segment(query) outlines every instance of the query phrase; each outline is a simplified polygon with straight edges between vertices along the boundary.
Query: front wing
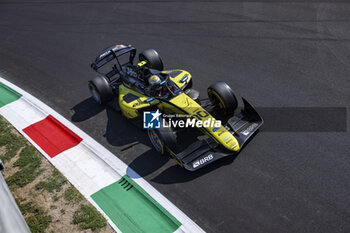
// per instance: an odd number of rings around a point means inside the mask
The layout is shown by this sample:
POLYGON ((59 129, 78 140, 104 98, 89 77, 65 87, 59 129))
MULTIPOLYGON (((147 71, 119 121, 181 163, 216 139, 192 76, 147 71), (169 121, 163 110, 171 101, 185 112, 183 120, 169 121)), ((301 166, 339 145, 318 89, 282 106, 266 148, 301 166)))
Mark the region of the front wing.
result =
POLYGON ((229 131, 237 140, 239 142, 240 150, 236 152, 227 150, 221 145, 216 142, 213 138, 209 138, 197 141, 193 143, 189 146, 183 151, 179 153, 175 153, 168 148, 168 150, 175 160, 182 165, 185 169, 190 171, 194 171, 211 163, 223 157, 236 154, 241 150, 244 145, 248 142, 252 135, 254 135, 263 124, 263 120, 251 104, 243 98, 244 107, 242 111, 238 114, 230 118, 227 122, 226 127, 229 131))

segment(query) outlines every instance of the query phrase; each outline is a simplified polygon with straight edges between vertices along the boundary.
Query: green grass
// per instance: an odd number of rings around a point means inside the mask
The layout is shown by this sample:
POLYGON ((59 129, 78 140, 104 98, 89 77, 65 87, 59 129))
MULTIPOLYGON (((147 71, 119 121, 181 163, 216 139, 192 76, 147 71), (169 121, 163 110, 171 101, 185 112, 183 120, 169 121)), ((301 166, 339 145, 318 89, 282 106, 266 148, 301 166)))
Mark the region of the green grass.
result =
POLYGON ((41 181, 34 187, 38 190, 46 190, 50 192, 56 191, 60 191, 62 186, 63 185, 68 182, 67 181, 66 178, 56 169, 54 169, 51 176, 50 177, 47 181, 41 181))
POLYGON ((53 197, 53 201, 56 202, 61 198, 59 196, 55 194, 53 197))
MULTIPOLYGON (((24 137, 16 134, 12 131, 13 129, 9 123, 7 123, 0 115, 0 148, 5 147, 5 152, 0 155, 0 159, 5 162, 8 161, 16 155, 22 147, 18 160, 12 165, 19 168, 19 170, 9 177, 6 178, 6 182, 12 191, 17 189, 19 187, 23 187, 33 181, 45 170, 41 168, 42 158, 41 154, 32 146, 29 146, 24 137)), ((52 218, 44 209, 32 202, 28 202, 22 198, 18 198, 16 201, 31 231, 37 233, 45 232, 47 228, 52 221, 52 218)), ((73 224, 78 224, 82 231, 83 230, 90 229, 95 232, 106 226, 107 222, 103 216, 90 204, 86 205, 81 205, 78 211, 75 212, 73 219, 73 224)), ((60 191, 63 185, 67 183, 66 179, 55 167, 52 174, 47 180, 39 182, 35 187, 38 190, 46 190, 49 192, 60 191)), ((72 186, 65 191, 63 196, 68 202, 79 203, 85 198, 72 186)), ((58 201, 60 197, 56 194, 54 194, 53 199, 54 203, 58 201)), ((59 208, 56 206, 51 204, 50 209, 54 209, 59 208)), ((65 210, 61 208, 61 214, 65 214, 65 210)))
POLYGON ((16 166, 22 169, 28 167, 34 167, 38 168, 41 164, 41 155, 38 154, 36 150, 33 146, 28 146, 21 151, 19 159, 14 163, 14 166, 16 166))
POLYGON ((75 203, 79 203, 83 200, 83 196, 79 193, 79 191, 75 189, 76 188, 72 186, 70 187, 65 191, 64 196, 64 197, 67 201, 75 203))
POLYGON ((45 229, 48 227, 52 220, 52 217, 47 214, 41 207, 35 205, 31 202, 26 203, 22 204, 19 200, 16 200, 17 204, 23 215, 26 215, 25 219, 31 231, 31 232, 40 233, 45 232, 45 229))
POLYGON ((79 224, 80 229, 83 230, 91 229, 94 233, 98 231, 102 228, 106 226, 106 221, 102 215, 92 206, 88 205, 81 205, 79 210, 77 210, 74 214, 73 219, 73 223, 75 224, 79 224))
POLYGON ((21 151, 19 159, 14 163, 14 166, 18 167, 21 169, 15 173, 11 176, 6 179, 7 183, 8 184, 10 188, 14 188, 23 187, 31 182, 43 172, 43 169, 40 169, 41 161, 42 157, 41 157, 33 146, 27 146, 21 151))
POLYGON ((27 146, 26 141, 22 136, 14 134, 11 131, 13 128, 5 121, 3 117, 0 116, 0 147, 5 147, 5 153, 0 155, 0 159, 4 162, 8 161, 9 160, 15 156, 18 150, 22 147, 27 146))

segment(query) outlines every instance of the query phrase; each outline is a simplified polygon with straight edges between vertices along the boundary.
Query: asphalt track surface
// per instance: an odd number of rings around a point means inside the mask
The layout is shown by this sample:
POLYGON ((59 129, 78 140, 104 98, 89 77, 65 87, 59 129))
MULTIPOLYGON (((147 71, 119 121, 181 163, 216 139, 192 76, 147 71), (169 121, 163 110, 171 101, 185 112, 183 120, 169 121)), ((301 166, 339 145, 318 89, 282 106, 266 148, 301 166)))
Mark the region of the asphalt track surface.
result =
MULTIPOLYGON (((194 173, 187 172, 165 157, 159 157, 152 148, 146 134, 132 125, 118 113, 108 108, 97 107, 93 102, 87 88, 87 81, 96 75, 88 67, 99 51, 109 45, 127 43, 134 45, 140 51, 147 48, 154 48, 161 54, 166 68, 181 68, 190 71, 194 77, 194 87, 205 95, 206 87, 213 82, 222 80, 228 82, 239 96, 244 96, 257 107, 277 108, 282 107, 350 107, 350 5, 345 1, 250 1, 244 3, 240 1, 98 1, 94 0, 52 1, 0 1, 0 75, 38 97, 96 139, 132 167, 204 229, 209 232, 350 232, 350 140, 349 127, 341 132, 279 132, 267 129, 261 131, 237 157, 228 157, 194 173)), ((266 119, 266 124, 278 124, 278 114, 271 123, 266 119)))

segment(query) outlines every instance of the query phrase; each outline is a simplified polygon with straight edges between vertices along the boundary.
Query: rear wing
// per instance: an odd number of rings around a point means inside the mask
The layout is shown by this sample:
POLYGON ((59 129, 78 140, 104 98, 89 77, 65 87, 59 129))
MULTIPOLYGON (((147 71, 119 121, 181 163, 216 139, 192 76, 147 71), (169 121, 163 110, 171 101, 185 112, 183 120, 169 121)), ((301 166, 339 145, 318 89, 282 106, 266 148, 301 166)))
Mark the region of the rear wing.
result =
POLYGON ((123 65, 127 63, 133 64, 133 61, 135 57, 136 53, 136 49, 130 45, 116 45, 107 48, 101 52, 101 54, 96 57, 95 61, 91 64, 91 68, 100 74, 105 76, 109 78, 113 76, 121 70, 123 65), (114 60, 117 62, 113 64, 112 65, 113 68, 108 69, 105 71, 101 71, 100 68, 114 60), (130 53, 129 58, 128 56, 128 61, 124 62, 121 62, 118 58, 127 53, 130 53))

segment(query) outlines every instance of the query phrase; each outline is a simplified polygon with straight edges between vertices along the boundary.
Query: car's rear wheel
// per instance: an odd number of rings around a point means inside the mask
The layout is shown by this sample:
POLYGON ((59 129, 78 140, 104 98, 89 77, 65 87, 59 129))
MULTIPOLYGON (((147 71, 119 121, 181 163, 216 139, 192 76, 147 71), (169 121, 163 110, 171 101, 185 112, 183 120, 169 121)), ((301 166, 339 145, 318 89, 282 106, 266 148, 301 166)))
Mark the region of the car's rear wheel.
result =
POLYGON ((148 131, 148 135, 152 144, 156 151, 163 155, 167 153, 166 146, 170 149, 175 149, 177 142, 176 137, 173 130, 170 128, 162 128, 160 129, 149 129, 148 131))
POLYGON ((234 112, 238 105, 237 100, 234 93, 230 87, 224 82, 217 82, 213 84, 207 89, 208 95, 208 96, 211 102, 220 114, 227 116, 233 115, 234 112))
POLYGON ((164 67, 163 64, 162 60, 159 54, 153 49, 148 49, 139 54, 139 60, 142 61, 146 61, 146 65, 148 68, 155 69, 161 71, 162 71, 164 67))
POLYGON ((89 89, 95 102, 101 105, 105 104, 113 98, 113 91, 107 80, 107 79, 102 76, 97 76, 88 82, 89 89))

